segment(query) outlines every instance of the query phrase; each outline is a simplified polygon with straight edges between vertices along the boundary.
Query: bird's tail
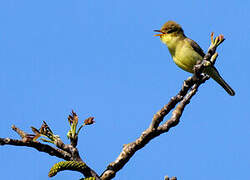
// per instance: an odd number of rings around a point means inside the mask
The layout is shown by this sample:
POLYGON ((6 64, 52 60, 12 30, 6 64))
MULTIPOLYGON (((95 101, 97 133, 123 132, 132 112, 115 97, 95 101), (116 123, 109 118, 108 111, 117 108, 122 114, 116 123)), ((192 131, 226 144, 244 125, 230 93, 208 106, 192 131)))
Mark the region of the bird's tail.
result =
POLYGON ((205 73, 207 74, 219 84, 226 90, 229 95, 234 96, 235 94, 234 90, 228 85, 220 75, 216 68, 214 67, 209 67, 209 68, 204 70, 205 73))

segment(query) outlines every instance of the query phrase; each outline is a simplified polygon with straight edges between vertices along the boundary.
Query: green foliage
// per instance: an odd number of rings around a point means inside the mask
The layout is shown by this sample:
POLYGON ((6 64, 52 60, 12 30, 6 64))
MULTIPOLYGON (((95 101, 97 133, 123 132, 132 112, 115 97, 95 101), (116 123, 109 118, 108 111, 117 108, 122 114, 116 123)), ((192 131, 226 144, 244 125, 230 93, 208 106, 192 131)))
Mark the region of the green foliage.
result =
MULTIPOLYGON (((55 176, 58 172, 65 170, 70 170, 74 171, 83 172, 87 167, 85 163, 77 161, 64 161, 57 163, 53 165, 53 166, 50 170, 48 176, 51 177, 55 176)), ((93 179, 85 179, 88 180, 95 180, 93 179)))

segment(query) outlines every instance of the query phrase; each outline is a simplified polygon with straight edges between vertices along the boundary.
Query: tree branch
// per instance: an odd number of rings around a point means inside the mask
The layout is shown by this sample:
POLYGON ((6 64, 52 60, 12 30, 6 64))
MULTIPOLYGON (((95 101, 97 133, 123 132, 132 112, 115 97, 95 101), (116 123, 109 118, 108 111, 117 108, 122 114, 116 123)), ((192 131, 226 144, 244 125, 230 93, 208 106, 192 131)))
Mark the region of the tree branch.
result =
POLYGON ((13 139, 9 138, 0 138, 0 145, 6 145, 23 146, 30 147, 34 148, 39 151, 42 152, 44 152, 52 156, 57 156, 55 157, 61 158, 65 160, 71 160, 72 158, 72 156, 68 153, 64 151, 50 146, 46 144, 43 144, 39 142, 30 141, 26 142, 22 140, 13 139))

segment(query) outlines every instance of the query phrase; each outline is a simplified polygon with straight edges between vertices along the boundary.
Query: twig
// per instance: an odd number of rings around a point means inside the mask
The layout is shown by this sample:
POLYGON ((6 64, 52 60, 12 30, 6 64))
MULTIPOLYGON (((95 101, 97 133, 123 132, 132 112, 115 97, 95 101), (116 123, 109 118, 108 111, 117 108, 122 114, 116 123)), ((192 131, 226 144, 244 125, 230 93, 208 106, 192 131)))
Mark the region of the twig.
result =
POLYGON ((0 145, 6 145, 23 146, 30 147, 34 148, 39 151, 42 152, 44 152, 52 156, 57 156, 55 157, 61 158, 65 160, 72 160, 72 156, 68 153, 64 151, 50 146, 46 144, 44 144, 37 142, 32 141, 26 142, 22 141, 24 140, 19 140, 8 138, 0 138, 0 145))
POLYGON ((177 177, 173 177, 169 178, 170 177, 166 176, 165 175, 164 180, 177 180, 177 177))

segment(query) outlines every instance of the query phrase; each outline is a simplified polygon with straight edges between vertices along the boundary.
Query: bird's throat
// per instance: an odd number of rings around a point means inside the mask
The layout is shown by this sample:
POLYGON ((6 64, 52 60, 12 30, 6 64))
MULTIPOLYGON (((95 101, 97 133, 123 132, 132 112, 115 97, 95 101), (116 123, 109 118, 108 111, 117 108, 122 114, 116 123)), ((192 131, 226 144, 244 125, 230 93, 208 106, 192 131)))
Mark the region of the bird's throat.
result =
POLYGON ((166 34, 161 36, 161 41, 165 44, 166 44, 172 56, 174 56, 177 45, 178 47, 179 42, 180 42, 186 37, 182 34, 166 34))

